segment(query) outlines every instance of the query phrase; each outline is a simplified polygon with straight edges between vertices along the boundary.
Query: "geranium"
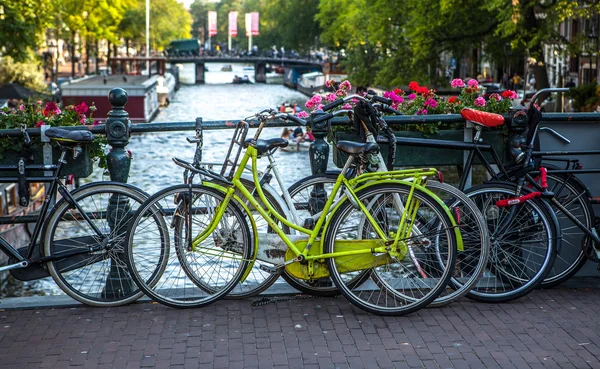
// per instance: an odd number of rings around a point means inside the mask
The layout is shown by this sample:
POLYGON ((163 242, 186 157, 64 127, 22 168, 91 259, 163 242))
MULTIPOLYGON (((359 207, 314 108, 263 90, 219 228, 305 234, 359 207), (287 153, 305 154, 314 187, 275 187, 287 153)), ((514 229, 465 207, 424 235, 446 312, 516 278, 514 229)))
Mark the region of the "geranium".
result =
POLYGON ((428 110, 426 109, 419 109, 416 113, 416 115, 426 115, 428 114, 428 110))
POLYGON ((385 93, 384 91, 383 97, 391 99, 394 104, 399 104, 403 102, 404 102, 404 98, 396 94, 395 91, 386 91, 385 93))
POLYGON ((330 93, 326 95, 325 100, 328 102, 332 102, 336 100, 337 98, 336 94, 330 93))
POLYGON ((406 97, 410 100, 414 100, 416 98, 416 94, 412 93, 410 94, 406 97))
POLYGON ((347 80, 341 82, 339 88, 347 91, 352 89, 352 87, 351 83, 347 80))
POLYGON ((506 90, 502 92, 502 97, 504 98, 513 100, 518 98, 518 96, 516 92, 511 90, 506 90))
POLYGON ((347 96, 347 92, 345 90, 341 89, 340 89, 336 91, 336 96, 340 97, 344 97, 347 96))
POLYGON ((452 96, 448 99, 448 103, 455 103, 460 101, 458 97, 456 96, 452 96))
POLYGON ((502 98, 499 94, 495 93, 492 93, 489 97, 490 101, 491 100, 501 101, 502 99, 502 98))
POLYGON ((353 109, 352 105, 348 103, 347 103, 343 105, 342 106, 341 108, 345 110, 348 110, 353 109))
POLYGON ((419 86, 416 90, 417 93, 420 94, 424 95, 428 93, 429 91, 429 89, 427 87, 423 86, 419 86))
POLYGON ((327 80, 325 83, 326 87, 334 87, 335 85, 335 80, 327 80))
POLYGON ((467 83, 468 87, 477 88, 479 86, 478 81, 474 79, 469 79, 467 83))
POLYGON ((482 107, 486 105, 486 102, 484 98, 482 97, 477 97, 474 102, 475 105, 480 106, 482 107))
POLYGON ((304 111, 300 111, 297 115, 297 117, 304 119, 309 117, 309 114, 308 113, 304 111))
POLYGON ((408 86, 409 90, 414 91, 415 91, 419 88, 419 84, 415 81, 413 81, 408 84, 408 86))
POLYGON ((88 107, 86 103, 85 102, 81 102, 80 105, 75 106, 75 111, 79 114, 84 114, 88 112, 88 107))
POLYGON ((424 104, 426 106, 430 106, 432 108, 436 108, 438 105, 437 101, 435 99, 431 98, 427 99, 424 104))
POLYGON ((61 114, 61 111, 58 106, 55 102, 48 102, 45 107, 43 111, 43 115, 47 117, 59 114, 61 114))
POLYGON ((461 88, 465 87, 465 85, 464 80, 456 78, 458 79, 453 79, 451 82, 451 86, 454 88, 461 88))

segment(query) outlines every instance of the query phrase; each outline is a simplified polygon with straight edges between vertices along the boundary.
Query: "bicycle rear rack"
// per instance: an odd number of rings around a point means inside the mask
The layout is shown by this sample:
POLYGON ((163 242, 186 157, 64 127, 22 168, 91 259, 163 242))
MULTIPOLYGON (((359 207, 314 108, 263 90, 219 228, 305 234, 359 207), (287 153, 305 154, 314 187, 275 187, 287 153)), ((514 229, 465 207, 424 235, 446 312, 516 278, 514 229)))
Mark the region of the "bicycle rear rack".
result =
POLYGON ((225 160, 220 173, 222 176, 229 179, 233 178, 239 159, 241 153, 243 148, 244 142, 248 133, 249 125, 246 121, 239 121, 236 126, 225 160), (235 153, 235 156, 233 160, 230 159, 232 154, 234 150, 234 145, 239 145, 235 153))

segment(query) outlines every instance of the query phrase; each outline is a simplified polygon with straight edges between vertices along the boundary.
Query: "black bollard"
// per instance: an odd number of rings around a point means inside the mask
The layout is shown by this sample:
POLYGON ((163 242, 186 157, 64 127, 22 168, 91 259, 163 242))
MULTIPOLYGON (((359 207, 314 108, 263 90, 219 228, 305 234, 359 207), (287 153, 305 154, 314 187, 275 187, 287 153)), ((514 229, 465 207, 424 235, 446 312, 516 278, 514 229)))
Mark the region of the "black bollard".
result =
MULTIPOLYGON (((120 88, 111 89, 108 97, 112 107, 105 125, 107 141, 113 147, 107 156, 107 165, 111 181, 126 183, 129 175, 131 159, 125 148, 128 143, 131 130, 129 116, 124 107, 128 99, 126 91, 120 88)), ((116 298, 128 295, 136 289, 134 283, 125 267, 125 255, 121 252, 110 253, 111 264, 103 295, 104 298, 116 298)), ((120 234, 113 234, 111 238, 121 240, 119 244, 109 245, 120 251, 125 249, 125 233, 127 229, 127 222, 122 219, 131 219, 131 209, 128 198, 114 194, 109 201, 107 209, 107 222, 112 231, 120 234), (119 228, 115 230, 117 224, 119 228)))
MULTIPOLYGON (((309 149, 309 153, 311 169, 313 175, 318 174, 323 174, 327 171, 327 167, 329 156, 329 144, 324 140, 328 133, 328 123, 326 120, 321 122, 311 124, 311 131, 315 139, 311 144, 309 149)), ((322 210, 327 200, 327 194, 322 184, 317 184, 310 193, 309 204, 309 208, 312 216, 322 210)), ((321 110, 317 110, 311 113, 310 121, 321 115, 326 114, 321 110)))

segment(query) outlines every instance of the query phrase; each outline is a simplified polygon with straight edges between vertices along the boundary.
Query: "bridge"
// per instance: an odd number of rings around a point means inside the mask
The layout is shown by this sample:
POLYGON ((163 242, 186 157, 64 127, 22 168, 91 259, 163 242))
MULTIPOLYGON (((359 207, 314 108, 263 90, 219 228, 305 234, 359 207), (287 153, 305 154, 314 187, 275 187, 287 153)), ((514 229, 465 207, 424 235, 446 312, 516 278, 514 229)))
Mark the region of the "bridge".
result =
POLYGON ((111 59, 110 64, 113 73, 128 71, 133 72, 144 70, 146 61, 151 64, 151 73, 163 75, 165 71, 165 65, 168 63, 172 65, 177 64, 195 64, 195 84, 203 84, 205 81, 205 63, 216 63, 231 64, 235 63, 254 64, 255 68, 255 82, 260 83, 266 83, 266 66, 269 64, 283 67, 287 69, 286 75, 289 73, 294 86, 298 75, 312 71, 322 70, 322 62, 315 60, 288 58, 281 58, 257 56, 236 57, 223 55, 224 56, 171 56, 165 57, 161 56, 147 57, 120 57, 111 59))

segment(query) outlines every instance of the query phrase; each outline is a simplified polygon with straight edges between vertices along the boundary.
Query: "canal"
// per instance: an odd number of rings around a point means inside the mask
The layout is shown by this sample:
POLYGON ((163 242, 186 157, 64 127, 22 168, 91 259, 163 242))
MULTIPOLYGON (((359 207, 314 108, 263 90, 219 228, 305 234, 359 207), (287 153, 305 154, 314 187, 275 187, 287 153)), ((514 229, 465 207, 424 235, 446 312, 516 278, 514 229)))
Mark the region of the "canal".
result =
MULTIPOLYGON (((161 109, 153 122, 193 121, 198 117, 202 117, 204 121, 217 120, 230 120, 234 122, 241 118, 249 116, 265 108, 277 108, 283 103, 303 105, 307 98, 303 94, 281 85, 269 84, 229 84, 235 75, 248 75, 253 80, 253 71, 245 70, 243 65, 233 65, 232 72, 220 72, 220 65, 208 63, 206 75, 207 85, 183 85, 170 105, 161 109)), ((148 133, 131 136, 127 149, 131 151, 133 156, 129 182, 152 194, 167 186, 182 183, 182 169, 174 164, 171 158, 175 156, 189 161, 193 159, 195 145, 187 142, 185 138, 194 135, 193 130, 179 132, 148 133)), ((308 152, 304 150, 299 152, 276 151, 275 157, 288 187, 298 180, 311 174, 308 152)), ((232 131, 228 130, 204 131, 204 140, 203 161, 222 163, 230 142, 232 131)), ((42 280, 26 282, 22 289, 15 290, 12 295, 34 295, 63 294, 50 277, 42 280)), ((93 174, 81 182, 85 183, 109 179, 107 174, 96 168, 93 174)), ((267 128, 262 133, 261 138, 280 137, 282 128, 267 128)), ((261 166, 266 166, 268 161, 262 160, 261 166)), ((330 154, 329 168, 333 167, 330 154)))

